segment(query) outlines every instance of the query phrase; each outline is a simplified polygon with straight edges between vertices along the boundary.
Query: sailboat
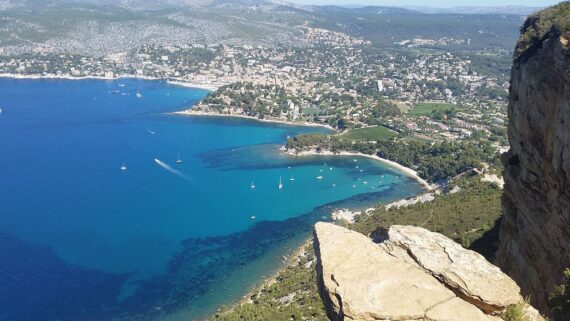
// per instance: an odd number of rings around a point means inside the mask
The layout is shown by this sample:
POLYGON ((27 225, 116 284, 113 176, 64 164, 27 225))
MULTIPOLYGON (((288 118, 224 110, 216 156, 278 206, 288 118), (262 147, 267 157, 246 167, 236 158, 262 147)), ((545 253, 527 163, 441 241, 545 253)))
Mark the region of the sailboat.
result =
POLYGON ((142 95, 139 90, 137 90, 136 95, 137 98, 141 98, 142 96, 142 95))
POLYGON ((292 175, 289 180, 291 181, 295 181, 295 179, 292 175))
POLYGON ((253 189, 257 188, 256 187, 256 186, 253 180, 252 180, 250 188, 253 189))
POLYGON ((280 176, 279 181, 278 189, 281 190, 283 189, 282 179, 280 176))
POLYGON ((127 169, 127 168, 124 162, 123 161, 121 168, 120 166, 121 171, 126 171, 127 169))
POLYGON ((178 152, 178 157, 176 161, 176 164, 181 164, 183 162, 180 158, 180 156, 178 152))

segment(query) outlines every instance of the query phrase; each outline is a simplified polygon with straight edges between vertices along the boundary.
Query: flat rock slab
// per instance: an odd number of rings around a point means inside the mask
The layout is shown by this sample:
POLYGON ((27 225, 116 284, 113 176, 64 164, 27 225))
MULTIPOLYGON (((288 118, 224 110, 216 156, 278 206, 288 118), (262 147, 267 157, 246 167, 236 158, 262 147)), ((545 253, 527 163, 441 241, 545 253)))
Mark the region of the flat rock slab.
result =
MULTIPOLYGON (((491 285, 498 279, 497 287, 508 285, 511 291, 518 291, 518 286, 494 274, 502 272, 486 261, 480 262, 478 257, 471 251, 454 247, 454 242, 438 234, 414 227, 396 227, 388 232, 388 237, 395 237, 379 245, 364 235, 329 223, 317 223, 314 229, 315 252, 317 257, 317 269, 320 294, 326 306, 328 315, 331 320, 348 320, 361 321, 384 320, 402 321, 407 320, 423 320, 438 321, 449 320, 466 321, 501 320, 496 316, 470 301, 479 301, 478 291, 481 286, 477 281, 491 285), (466 266, 466 271, 462 271, 461 267, 463 263, 489 265, 489 267, 478 267, 466 266), (476 279, 469 279, 469 268, 475 269, 476 279), (416 261, 417 256, 421 258, 422 265, 416 261), (420 242, 415 238, 423 238, 424 242, 420 242), (467 283, 467 290, 461 287, 467 283), (445 252, 449 249, 449 257, 445 252), (449 286, 456 285, 458 289, 449 286), (435 264, 441 260, 442 264, 435 264), (433 257, 429 258, 431 252, 433 257)), ((493 312, 502 311, 507 306, 495 307, 495 297, 503 290, 495 289, 496 293, 483 287, 481 296, 492 302, 493 312)))

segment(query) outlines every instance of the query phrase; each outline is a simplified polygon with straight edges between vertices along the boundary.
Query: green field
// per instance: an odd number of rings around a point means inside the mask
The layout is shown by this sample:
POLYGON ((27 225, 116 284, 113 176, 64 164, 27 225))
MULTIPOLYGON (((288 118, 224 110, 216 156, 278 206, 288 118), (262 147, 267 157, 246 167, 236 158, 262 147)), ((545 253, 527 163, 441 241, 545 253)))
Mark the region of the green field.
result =
POLYGON ((377 140, 396 137, 399 134, 385 127, 381 126, 374 126, 376 127, 371 127, 355 129, 350 130, 341 136, 346 139, 355 140, 365 140, 363 141, 377 140))
POLYGON ((430 115, 435 111, 443 111, 451 109, 455 109, 455 106, 451 104, 443 103, 422 103, 415 105, 413 108, 408 111, 407 115, 414 117, 424 116, 428 116, 430 115))

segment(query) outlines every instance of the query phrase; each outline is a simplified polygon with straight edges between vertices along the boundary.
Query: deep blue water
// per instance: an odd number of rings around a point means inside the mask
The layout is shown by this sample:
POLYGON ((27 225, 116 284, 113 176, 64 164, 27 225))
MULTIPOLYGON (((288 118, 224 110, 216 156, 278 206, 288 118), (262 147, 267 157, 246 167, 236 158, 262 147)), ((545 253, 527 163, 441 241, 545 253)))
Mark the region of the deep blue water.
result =
POLYGON ((313 128, 262 124, 247 120, 187 117, 165 114, 190 106, 206 95, 205 91, 172 86, 163 82, 126 79, 111 81, 89 80, 73 81, 0 79, 0 204, 0 320, 20 321, 190 320, 204 318, 221 304, 228 304, 240 297, 263 276, 268 276, 281 266, 280 258, 302 242, 315 222, 329 216, 333 207, 366 207, 378 203, 417 194, 422 188, 415 181, 394 170, 367 159, 347 157, 318 157, 297 160, 277 152, 288 135, 325 130, 313 128), (279 177, 283 178, 284 190, 277 189, 279 177), (128 169, 120 171, 123 161, 128 169), (176 164, 178 153, 183 162, 176 164), (166 164, 160 167, 155 158, 166 164), (257 188, 249 188, 253 180, 257 188))

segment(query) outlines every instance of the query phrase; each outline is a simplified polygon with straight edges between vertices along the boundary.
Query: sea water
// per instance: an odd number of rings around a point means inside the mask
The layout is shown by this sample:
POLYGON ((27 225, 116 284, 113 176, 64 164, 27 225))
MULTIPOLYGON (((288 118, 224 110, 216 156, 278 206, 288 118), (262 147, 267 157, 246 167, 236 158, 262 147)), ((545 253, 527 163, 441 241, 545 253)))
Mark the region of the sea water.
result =
POLYGON ((259 123, 251 120, 173 115, 169 112, 185 109, 201 100, 208 92, 170 85, 165 82, 122 79, 112 81, 94 80, 28 80, 0 79, 0 211, 0 320, 51 320, 68 321, 141 320, 197 320, 207 317, 221 305, 233 303, 263 277, 271 275, 282 265, 281 256, 289 253, 307 237, 316 221, 329 219, 333 208, 346 207, 361 208, 417 194, 422 188, 416 181, 391 168, 366 158, 320 156, 299 158, 284 155, 279 150, 289 136, 310 132, 327 132, 327 129, 259 123), (281 178, 283 189, 277 189, 281 178))

